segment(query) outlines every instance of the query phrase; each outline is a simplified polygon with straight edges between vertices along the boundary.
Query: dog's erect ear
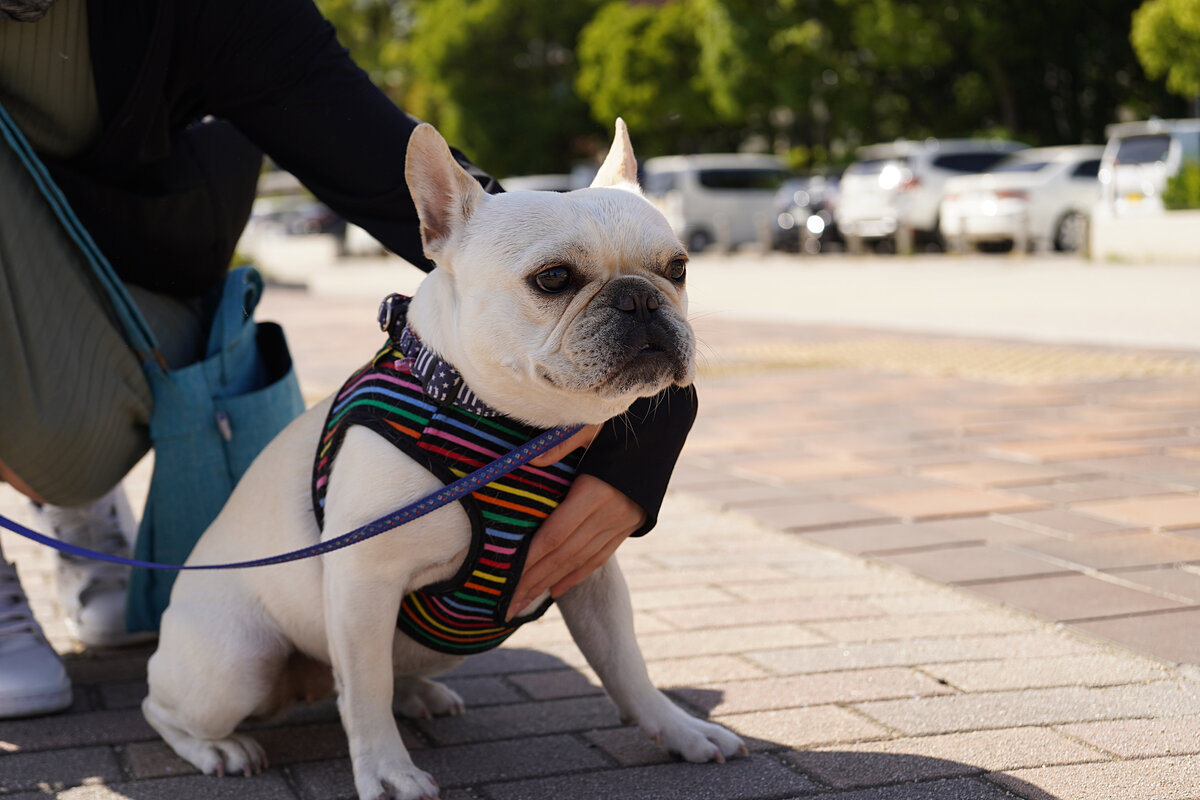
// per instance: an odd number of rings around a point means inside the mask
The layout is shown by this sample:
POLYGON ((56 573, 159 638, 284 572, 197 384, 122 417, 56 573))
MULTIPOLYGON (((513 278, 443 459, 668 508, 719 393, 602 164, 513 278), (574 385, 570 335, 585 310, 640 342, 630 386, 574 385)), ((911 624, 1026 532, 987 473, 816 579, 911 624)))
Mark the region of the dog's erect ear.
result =
POLYGON ((435 261, 449 239, 471 216, 484 193, 482 187, 455 160, 446 142, 432 125, 423 122, 411 133, 406 156, 405 176, 420 219, 420 231, 426 255, 435 261))
POLYGON ((623 184, 631 184, 637 187, 637 164, 624 119, 617 118, 615 128, 615 136, 609 152, 593 181, 590 187, 608 187, 623 184))

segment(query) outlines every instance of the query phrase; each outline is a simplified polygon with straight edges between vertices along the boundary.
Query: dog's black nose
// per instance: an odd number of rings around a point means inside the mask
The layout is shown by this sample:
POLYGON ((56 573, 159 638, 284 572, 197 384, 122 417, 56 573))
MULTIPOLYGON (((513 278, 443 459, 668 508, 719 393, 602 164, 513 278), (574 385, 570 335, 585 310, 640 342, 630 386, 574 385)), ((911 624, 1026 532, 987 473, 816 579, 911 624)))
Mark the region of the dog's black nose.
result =
POLYGON ((614 295, 612 304, 617 310, 627 313, 633 314, 638 321, 649 321, 660 305, 654 289, 648 285, 624 285, 614 295))

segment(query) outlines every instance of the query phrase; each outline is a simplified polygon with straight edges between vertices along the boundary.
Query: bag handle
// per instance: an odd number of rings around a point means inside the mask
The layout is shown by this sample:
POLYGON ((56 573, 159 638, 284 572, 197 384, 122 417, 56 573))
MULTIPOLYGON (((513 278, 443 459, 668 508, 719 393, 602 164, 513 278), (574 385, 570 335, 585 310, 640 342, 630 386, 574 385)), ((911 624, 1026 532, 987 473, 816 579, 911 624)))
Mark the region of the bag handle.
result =
POLYGON ((167 367, 152 331, 116 273, 78 218, 12 118, 0 103, 0 132, 7 143, 17 154, 68 234, 76 244, 109 297, 113 309, 124 329, 127 341, 143 363, 157 363, 165 372, 167 367))

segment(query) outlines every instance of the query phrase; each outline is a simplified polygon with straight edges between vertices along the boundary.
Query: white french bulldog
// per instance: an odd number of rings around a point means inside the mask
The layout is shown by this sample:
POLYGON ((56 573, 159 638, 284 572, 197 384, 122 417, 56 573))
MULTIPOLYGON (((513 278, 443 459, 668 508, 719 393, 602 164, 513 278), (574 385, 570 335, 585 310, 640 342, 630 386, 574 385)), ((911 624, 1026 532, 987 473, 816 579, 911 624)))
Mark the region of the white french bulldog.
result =
MULTIPOLYGON (((591 187, 565 194, 522 192, 490 196, 456 164, 441 136, 428 124, 414 131, 408 148, 406 176, 418 209, 425 252, 437 264, 411 301, 406 320, 425 346, 456 368, 471 391, 489 408, 538 428, 604 421, 626 411, 632 402, 693 378, 694 336, 686 320, 685 253, 663 216, 640 194, 635 161, 624 123, 618 119, 613 147, 591 187)), ((406 716, 462 713, 462 699, 429 677, 455 667, 462 657, 429 648, 397 629, 397 615, 408 593, 453 577, 472 549, 472 524, 463 506, 454 502, 391 532, 317 558, 264 568, 179 574, 162 621, 159 647, 149 662, 144 716, 178 754, 208 774, 255 773, 266 765, 262 747, 234 728, 248 717, 270 715, 296 700, 337 692, 359 798, 433 798, 439 792, 433 779, 411 762, 392 714, 394 696, 406 716)), ((293 422, 260 454, 192 553, 188 563, 221 563, 289 551, 350 531, 435 490, 442 483, 415 460, 366 427, 348 426, 325 490, 323 532, 310 505, 313 455, 334 399, 329 398, 293 422)), ((689 761, 720 761, 747 750, 734 733, 685 713, 652 686, 634 634, 628 591, 614 558, 558 601, 571 633, 625 720, 636 722, 652 738, 689 761)), ((540 609, 544 597, 521 613, 540 609)))

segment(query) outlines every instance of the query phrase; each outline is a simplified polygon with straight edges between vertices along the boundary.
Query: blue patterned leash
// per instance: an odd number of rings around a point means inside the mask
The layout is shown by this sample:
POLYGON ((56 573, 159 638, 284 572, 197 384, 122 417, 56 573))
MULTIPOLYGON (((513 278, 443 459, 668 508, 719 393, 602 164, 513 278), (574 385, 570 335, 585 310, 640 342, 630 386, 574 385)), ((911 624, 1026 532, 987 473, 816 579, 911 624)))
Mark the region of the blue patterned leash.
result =
POLYGON ((284 554, 248 561, 224 564, 170 565, 124 558, 68 544, 29 529, 1 515, 0 526, 19 535, 68 554, 134 567, 164 570, 207 570, 248 568, 285 563, 329 553, 387 532, 461 498, 525 465, 538 456, 577 433, 583 426, 576 426, 551 429, 481 468, 406 506, 336 538, 284 554))

